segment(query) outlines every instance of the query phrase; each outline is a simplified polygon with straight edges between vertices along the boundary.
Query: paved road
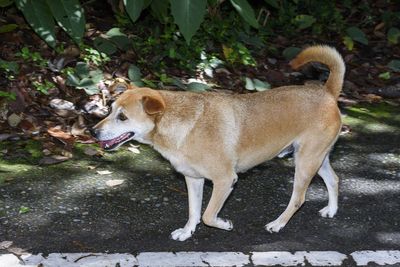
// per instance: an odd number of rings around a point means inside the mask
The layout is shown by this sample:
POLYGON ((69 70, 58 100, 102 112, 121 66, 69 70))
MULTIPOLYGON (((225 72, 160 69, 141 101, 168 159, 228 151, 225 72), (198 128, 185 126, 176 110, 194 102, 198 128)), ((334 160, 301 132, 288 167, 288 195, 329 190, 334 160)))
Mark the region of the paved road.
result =
MULTIPOLYGON (((337 216, 333 219, 321 218, 317 211, 327 204, 327 194, 321 178, 315 177, 308 192, 306 203, 280 233, 270 234, 264 230, 264 225, 275 218, 284 210, 291 195, 293 170, 292 158, 276 159, 265 163, 239 176, 239 181, 220 215, 233 221, 234 229, 228 232, 200 225, 192 238, 184 242, 173 241, 169 237, 170 232, 186 223, 187 215, 187 197, 183 177, 172 170, 170 165, 148 146, 141 146, 139 155, 126 150, 110 154, 100 159, 85 157, 51 167, 33 167, 15 177, 11 172, 2 171, 0 175, 14 178, 0 186, 0 241, 7 240, 13 241, 15 246, 23 248, 33 253, 74 252, 87 252, 134 253, 146 251, 237 251, 245 252, 264 251, 310 251, 329 250, 350 253, 357 250, 400 250, 400 171, 400 138, 398 117, 366 124, 353 113, 351 120, 353 132, 340 138, 332 154, 332 164, 341 179, 340 186, 339 209, 337 216), (111 179, 124 179, 124 184, 109 188, 105 182, 111 179), (19 215, 21 205, 30 208, 28 212, 19 215), (97 170, 110 170, 112 174, 98 175, 97 170), (89 165, 97 168, 88 170, 89 165)), ((204 200, 208 201, 211 191, 211 184, 206 184, 204 200)))

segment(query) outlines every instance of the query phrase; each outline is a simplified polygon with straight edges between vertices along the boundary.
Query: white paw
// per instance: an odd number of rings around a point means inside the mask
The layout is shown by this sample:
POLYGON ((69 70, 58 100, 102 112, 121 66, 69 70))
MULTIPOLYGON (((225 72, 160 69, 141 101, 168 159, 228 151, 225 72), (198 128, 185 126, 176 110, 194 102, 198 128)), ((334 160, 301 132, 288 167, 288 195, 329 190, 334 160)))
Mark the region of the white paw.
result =
POLYGON ((233 224, 231 220, 224 219, 218 218, 217 217, 216 226, 216 227, 220 229, 229 231, 233 229, 233 224))
POLYGON ((265 229, 271 233, 274 232, 279 232, 286 224, 278 220, 275 220, 275 221, 268 223, 265 227, 265 229))
POLYGON ((337 211, 337 207, 333 207, 327 206, 325 207, 319 211, 319 212, 322 217, 326 217, 333 218, 337 211))
POLYGON ((177 229, 171 233, 171 237, 173 240, 180 241, 184 241, 191 237, 194 231, 195 230, 193 230, 186 228, 181 228, 177 229))

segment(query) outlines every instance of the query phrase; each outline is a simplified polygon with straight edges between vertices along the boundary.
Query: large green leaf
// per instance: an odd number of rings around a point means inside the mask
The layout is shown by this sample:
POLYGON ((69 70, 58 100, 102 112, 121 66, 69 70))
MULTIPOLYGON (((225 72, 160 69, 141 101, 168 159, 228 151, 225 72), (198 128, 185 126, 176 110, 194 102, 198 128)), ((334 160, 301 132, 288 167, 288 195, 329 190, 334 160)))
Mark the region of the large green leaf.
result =
POLYGON ((124 1, 125 8, 131 20, 134 22, 138 19, 144 6, 144 1, 142 0, 124 0, 123 3, 124 1))
POLYGON ((346 33, 355 41, 356 41, 365 45, 368 45, 368 40, 365 35, 363 31, 357 27, 348 27, 350 28, 346 29, 346 33))
POLYGON ((99 51, 108 55, 110 55, 114 54, 117 50, 117 48, 115 44, 109 40, 101 37, 96 37, 94 40, 94 45, 98 51, 99 51))
POLYGON ((243 18, 246 22, 250 24, 252 27, 257 28, 259 27, 259 25, 255 16, 254 10, 253 9, 247 1, 248 0, 230 0, 230 1, 233 6, 237 11, 243 18))
POLYGON ((198 82, 192 82, 188 84, 187 83, 187 88, 186 90, 197 92, 203 92, 211 88, 206 84, 198 82))
POLYGON ((54 20, 51 14, 51 12, 45 0, 16 0, 17 7, 21 10, 25 17, 27 21, 37 34, 50 46, 54 48, 56 44, 55 31, 55 25, 54 20))
POLYGON ((206 12, 206 6, 207 0, 171 0, 171 12, 174 18, 175 22, 178 26, 186 41, 189 45, 191 39, 196 32, 199 28, 201 24, 204 19, 204 16, 206 12))
POLYGON ((112 42, 116 44, 116 45, 119 49, 124 50, 128 48, 131 43, 130 39, 128 38, 126 34, 122 33, 119 28, 111 28, 106 34, 106 35, 112 42))
POLYGON ((157 18, 161 23, 165 23, 167 22, 168 12, 169 2, 165 0, 153 0, 151 3, 151 9, 153 16, 157 18))
POLYGON ((132 64, 129 67, 128 72, 128 76, 132 83, 136 84, 135 85, 140 87, 144 85, 142 81, 142 75, 140 69, 136 66, 132 64))
POLYGON ((85 31, 85 18, 83 10, 80 4, 79 0, 46 0, 47 3, 50 9, 52 14, 62 29, 67 32, 67 33, 76 43, 80 43, 82 39, 83 35, 85 31))

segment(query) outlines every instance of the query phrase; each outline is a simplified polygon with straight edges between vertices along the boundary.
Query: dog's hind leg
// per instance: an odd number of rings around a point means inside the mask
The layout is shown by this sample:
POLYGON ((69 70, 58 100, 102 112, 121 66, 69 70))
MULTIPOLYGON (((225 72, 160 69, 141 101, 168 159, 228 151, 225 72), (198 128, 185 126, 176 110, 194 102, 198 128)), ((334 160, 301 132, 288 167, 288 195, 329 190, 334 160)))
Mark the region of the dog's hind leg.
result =
POLYGON ((328 205, 319 211, 322 217, 328 217, 332 218, 336 213, 338 208, 338 183, 339 179, 338 177, 332 168, 330 164, 329 157, 329 155, 327 155, 324 160, 322 164, 322 165, 318 171, 318 174, 321 176, 325 183, 328 191, 329 200, 328 201, 328 205))
POLYGON ((306 191, 312 179, 320 167, 322 162, 326 155, 329 147, 324 140, 316 141, 318 140, 309 140, 297 145, 295 151, 295 175, 292 195, 288 205, 284 212, 274 221, 265 226, 266 230, 270 232, 277 232, 284 227, 296 211, 301 207, 305 200, 306 191))
POLYGON ((185 226, 182 228, 177 229, 171 233, 171 238, 179 241, 183 241, 191 237, 195 230, 198 223, 200 223, 203 192, 204 182, 204 178, 199 178, 185 177, 186 184, 187 186, 189 206, 189 218, 185 226))
POLYGON ((232 230, 233 226, 232 221, 223 219, 217 216, 223 205, 226 200, 233 189, 233 187, 237 180, 237 176, 234 172, 232 175, 222 179, 220 178, 214 181, 212 195, 207 207, 202 217, 204 223, 209 226, 219 228, 225 230, 232 230))

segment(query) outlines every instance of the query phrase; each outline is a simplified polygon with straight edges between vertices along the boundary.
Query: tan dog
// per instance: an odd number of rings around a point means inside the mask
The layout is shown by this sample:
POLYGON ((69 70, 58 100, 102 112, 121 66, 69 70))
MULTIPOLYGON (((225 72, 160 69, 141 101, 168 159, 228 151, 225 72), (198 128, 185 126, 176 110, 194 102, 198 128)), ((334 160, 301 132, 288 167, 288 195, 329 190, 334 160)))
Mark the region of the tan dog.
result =
POLYGON ((140 88, 125 91, 113 104, 111 114, 94 127, 94 133, 103 148, 112 150, 131 139, 151 145, 172 163, 178 172, 185 176, 189 200, 189 218, 185 226, 171 233, 173 239, 183 241, 191 236, 200 220, 204 178, 212 180, 213 190, 211 198, 202 218, 206 225, 226 230, 232 230, 232 222, 217 216, 237 180, 237 173, 242 172, 293 148, 295 160, 295 173, 293 191, 290 201, 285 211, 274 221, 266 225, 266 229, 271 232, 277 232, 286 225, 288 221, 304 202, 306 191, 313 177, 317 172, 323 179, 327 187, 329 195, 328 205, 319 212, 323 217, 335 215, 338 205, 338 179, 329 162, 329 152, 337 139, 341 126, 341 118, 337 103, 344 79, 345 67, 342 57, 336 50, 327 46, 313 46, 302 51, 291 63, 292 67, 297 68, 311 61, 318 61, 328 66, 331 72, 325 85, 286 86, 259 93, 229 95, 214 93, 175 92, 140 88))

